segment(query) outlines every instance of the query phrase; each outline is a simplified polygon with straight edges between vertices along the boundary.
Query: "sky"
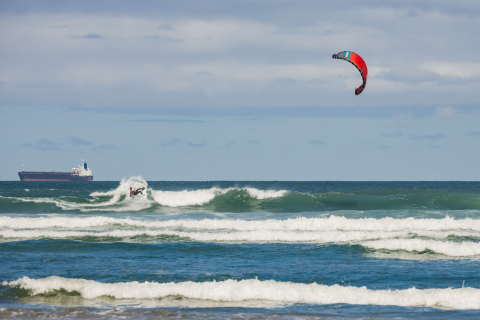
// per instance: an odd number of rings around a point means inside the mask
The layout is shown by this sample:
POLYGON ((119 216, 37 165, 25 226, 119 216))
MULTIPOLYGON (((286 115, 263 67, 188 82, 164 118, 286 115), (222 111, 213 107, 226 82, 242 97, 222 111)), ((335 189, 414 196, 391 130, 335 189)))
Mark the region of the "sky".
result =
POLYGON ((251 1, 209 0, 137 1, 115 0, 76 1, 68 0, 0 0, 0 181, 15 181, 24 164, 27 171, 69 171, 86 159, 96 181, 117 180, 140 175, 148 181, 169 180, 206 181, 217 180, 412 181, 480 181, 480 63, 476 57, 480 46, 480 1, 472 1, 311 1, 261 0, 251 1), (355 97, 354 90, 363 83, 359 72, 350 63, 332 58, 332 54, 345 50, 354 51, 363 57, 368 67, 368 81, 364 92, 355 97))

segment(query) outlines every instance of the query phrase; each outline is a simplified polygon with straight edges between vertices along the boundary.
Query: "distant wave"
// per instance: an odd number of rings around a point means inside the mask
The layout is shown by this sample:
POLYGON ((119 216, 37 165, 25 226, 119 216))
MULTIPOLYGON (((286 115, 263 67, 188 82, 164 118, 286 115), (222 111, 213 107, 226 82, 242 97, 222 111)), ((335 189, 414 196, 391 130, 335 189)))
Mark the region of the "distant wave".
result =
POLYGON ((27 276, 14 281, 4 281, 1 285, 20 288, 28 291, 30 295, 48 294, 54 295, 66 292, 79 294, 86 299, 93 299, 104 296, 111 297, 115 299, 160 299, 172 296, 179 296, 191 299, 239 302, 237 301, 260 300, 294 303, 323 304, 338 304, 336 303, 367 305, 387 305, 460 309, 480 309, 480 289, 470 288, 419 289, 413 288, 401 290, 372 290, 365 287, 358 287, 334 285, 330 286, 313 283, 309 284, 286 282, 280 282, 272 280, 262 281, 254 279, 246 280, 229 280, 217 282, 195 282, 165 283, 149 282, 103 283, 91 280, 79 279, 73 279, 54 276, 41 279, 32 279, 27 276))

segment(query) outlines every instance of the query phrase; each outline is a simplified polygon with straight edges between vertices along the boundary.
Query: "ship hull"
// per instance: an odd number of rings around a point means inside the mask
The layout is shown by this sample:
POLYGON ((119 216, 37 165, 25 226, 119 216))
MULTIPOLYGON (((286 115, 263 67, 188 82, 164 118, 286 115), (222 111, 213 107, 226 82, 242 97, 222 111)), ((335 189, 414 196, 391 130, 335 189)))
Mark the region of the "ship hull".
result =
POLYGON ((76 175, 70 172, 27 172, 23 171, 18 173, 21 181, 92 181, 94 176, 84 176, 76 175))

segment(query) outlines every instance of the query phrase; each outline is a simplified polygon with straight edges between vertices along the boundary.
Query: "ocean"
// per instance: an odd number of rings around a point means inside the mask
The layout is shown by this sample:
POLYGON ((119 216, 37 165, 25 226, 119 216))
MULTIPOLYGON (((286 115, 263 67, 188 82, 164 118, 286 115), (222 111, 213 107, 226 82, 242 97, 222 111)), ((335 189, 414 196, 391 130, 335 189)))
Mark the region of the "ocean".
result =
POLYGON ((480 182, 270 182, 224 181, 189 182, 146 181, 140 176, 115 182, 0 182, 0 319, 66 318, 209 319, 358 319, 478 319, 480 315, 480 182), (147 186, 147 197, 129 197, 129 187, 147 186))

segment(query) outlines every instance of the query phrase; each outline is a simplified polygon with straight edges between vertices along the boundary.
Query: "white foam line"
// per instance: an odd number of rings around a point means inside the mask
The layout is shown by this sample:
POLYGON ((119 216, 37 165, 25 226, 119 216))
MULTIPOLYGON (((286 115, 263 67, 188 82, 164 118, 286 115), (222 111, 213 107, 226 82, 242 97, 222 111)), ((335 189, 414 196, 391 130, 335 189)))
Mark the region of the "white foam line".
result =
POLYGON ((36 218, 14 217, 0 217, 0 227, 5 228, 20 229, 18 228, 27 229, 40 229, 56 227, 82 228, 89 227, 94 227, 118 224, 125 225, 142 225, 142 221, 137 221, 129 219, 120 219, 104 217, 100 216, 79 218, 63 217, 56 216, 54 217, 42 217, 36 218))
POLYGON ((407 235, 403 232, 398 232, 394 233, 388 232, 324 232, 320 233, 314 232, 270 231, 254 231, 229 233, 189 232, 183 232, 167 230, 119 230, 92 232, 93 231, 74 231, 40 230, 25 230, 21 231, 13 230, 8 230, 4 231, 0 231, 0 236, 4 238, 25 239, 52 238, 58 239, 83 237, 87 236, 94 237, 111 237, 128 238, 142 235, 153 236, 177 236, 183 238, 189 238, 196 241, 209 242, 221 241, 254 243, 257 242, 304 242, 327 243, 339 243, 351 241, 358 241, 376 239, 382 239, 403 236, 407 235))
MULTIPOLYGON (((375 219, 371 218, 357 219, 350 219, 345 217, 333 216, 325 218, 308 218, 302 217, 284 220, 269 219, 265 220, 248 220, 214 219, 192 220, 168 220, 164 221, 123 218, 113 218, 100 216, 77 218, 79 217, 45 217, 33 218, 0 216, 0 228, 25 229, 37 229, 57 227, 72 228, 84 228, 120 224, 118 225, 152 228, 182 228, 194 230, 230 230, 245 231, 268 230, 303 231, 383 231, 387 232, 402 231, 408 231, 415 233, 422 231, 426 234, 430 232, 448 232, 471 231, 470 236, 480 232, 480 220, 467 218, 456 220, 447 216, 442 219, 416 219, 412 218, 400 219, 387 218, 375 219)), ((150 205, 149 201, 131 201, 131 205, 150 205)))
POLYGON ((451 257, 467 257, 480 255, 480 243, 466 242, 455 242, 431 240, 415 239, 386 239, 384 240, 380 240, 364 242, 360 243, 362 246, 378 250, 384 249, 393 251, 398 250, 422 252, 428 250, 451 257))
MULTIPOLYGON (((176 236, 182 238, 188 238, 195 241, 206 242, 229 242, 252 243, 262 243, 266 242, 275 243, 315 243, 324 244, 328 243, 343 244, 360 244, 366 246, 370 246, 369 242, 361 242, 368 240, 391 239, 399 243, 408 239, 401 239, 407 237, 412 237, 411 233, 403 231, 391 232, 376 231, 372 232, 358 231, 326 231, 322 232, 302 231, 270 231, 266 230, 256 231, 224 232, 187 232, 171 230, 100 230, 96 231, 88 230, 83 231, 75 230, 46 230, 0 230, 0 236, 3 240, 22 239, 39 239, 44 238, 61 239, 85 237, 113 237, 126 239, 143 235, 152 237, 165 236, 176 236)), ((447 238, 451 233, 435 234, 437 238, 447 238)), ((465 247, 470 246, 470 242, 466 242, 461 245, 465 247)))
POLYGON ((12 199, 24 202, 47 203, 51 203, 64 210, 79 210, 83 212, 102 211, 115 211, 119 212, 126 211, 139 211, 150 207, 153 202, 144 198, 131 198, 127 197, 122 201, 119 202, 121 195, 113 195, 108 201, 88 204, 89 203, 78 203, 48 198, 28 198, 6 197, 12 199))
POLYGON ((160 283, 152 282, 104 283, 82 279, 72 279, 53 276, 41 279, 21 278, 15 281, 3 281, 3 285, 30 290, 32 295, 52 293, 57 290, 63 289, 69 292, 78 292, 84 299, 93 299, 104 296, 108 296, 117 299, 159 299, 171 296, 180 296, 191 299, 233 302, 256 300, 296 303, 323 304, 335 304, 339 303, 365 305, 389 305, 419 307, 428 307, 458 309, 480 309, 480 289, 470 288, 420 289, 412 288, 401 290, 372 290, 365 287, 347 287, 336 285, 329 286, 314 283, 308 284, 285 282, 278 282, 273 280, 263 281, 254 279, 250 280, 229 280, 218 282, 202 282, 160 283))
POLYGON ((95 231, 68 231, 28 230, 20 231, 9 230, 5 231, 0 231, 0 237, 7 239, 37 239, 42 238, 61 239, 85 237, 99 237, 97 238, 105 237, 128 238, 143 235, 153 236, 170 235, 176 235, 167 231, 151 231, 147 230, 139 231, 118 230, 94 232, 95 231))

